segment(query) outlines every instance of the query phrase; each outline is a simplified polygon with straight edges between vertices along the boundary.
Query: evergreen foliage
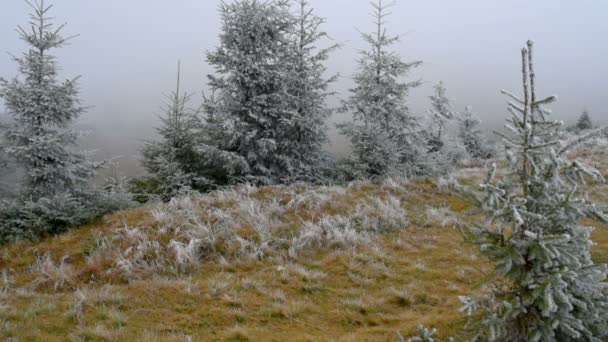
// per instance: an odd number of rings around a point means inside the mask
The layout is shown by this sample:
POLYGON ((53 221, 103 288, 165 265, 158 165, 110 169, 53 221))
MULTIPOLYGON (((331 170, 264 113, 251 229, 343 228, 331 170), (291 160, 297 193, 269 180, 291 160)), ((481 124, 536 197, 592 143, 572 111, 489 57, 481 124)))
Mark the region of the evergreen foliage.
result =
POLYGON ((576 127, 579 130, 586 130, 593 129, 594 127, 588 111, 586 108, 582 113, 577 122, 576 127))
MULTIPOLYGON (((10 162, 9 158, 4 152, 2 148, 0 148, 0 199, 5 198, 13 191, 12 187, 7 180, 7 177, 14 172, 14 168, 10 162)), ((6 129, 6 124, 2 121, 4 116, 0 114, 0 146, 4 145, 4 133, 6 129)))
POLYGON ((71 124, 86 110, 79 104, 77 80, 58 81, 56 58, 49 51, 65 45, 69 38, 63 38, 61 34, 64 24, 55 29, 48 16, 52 6, 47 6, 42 1, 28 4, 33 8, 29 30, 19 27, 20 38, 29 45, 29 49, 19 57, 13 57, 19 66, 20 76, 8 81, 0 78, 0 96, 4 101, 11 120, 5 133, 1 149, 16 165, 23 174, 23 182, 19 196, 0 200, 0 242, 16 239, 33 238, 60 232, 74 225, 87 221, 108 211, 122 207, 128 203, 106 199, 100 202, 104 194, 91 187, 90 180, 104 163, 91 161, 86 152, 76 152, 77 140, 81 134, 71 129, 71 124))
POLYGON ((168 200, 179 194, 194 190, 205 190, 208 184, 205 178, 199 174, 202 167, 197 149, 197 131, 200 125, 197 111, 188 108, 191 94, 180 92, 180 84, 181 68, 178 62, 177 82, 176 89, 166 97, 166 106, 164 115, 160 117, 161 126, 157 128, 160 140, 148 142, 142 149, 142 164, 150 176, 145 179, 145 187, 137 192, 146 192, 152 195, 157 195, 164 200, 168 200))
POLYGON ((470 157, 460 138, 454 131, 453 119, 457 116, 453 110, 451 101, 447 95, 447 90, 441 81, 434 88, 434 94, 430 97, 431 101, 430 118, 430 126, 426 131, 429 152, 427 166, 426 175, 441 175, 446 174, 457 168, 461 161, 470 157))
MULTIPOLYGON (((417 327, 416 335, 411 337, 407 339, 407 342, 437 342, 441 342, 442 340, 434 336, 437 332, 437 329, 433 328, 428 328, 422 325, 417 327)), ((406 341, 399 333, 397 342, 406 342, 406 341)), ((445 341, 450 342, 454 341, 453 337, 445 341)))
POLYGON ((293 180, 299 181, 318 182, 321 174, 328 166, 329 158, 323 150, 324 145, 328 143, 326 122, 333 112, 327 105, 327 98, 335 93, 329 91, 329 86, 337 80, 337 74, 325 79, 326 68, 325 63, 332 52, 339 48, 338 43, 322 49, 317 46, 323 39, 328 39, 328 34, 320 29, 325 22, 323 18, 316 16, 306 0, 295 0, 300 12, 296 16, 296 23, 294 27, 295 42, 295 51, 291 65, 289 85, 290 89, 289 93, 294 102, 295 113, 289 126, 292 146, 298 165, 293 180))
POLYGON ((556 100, 554 96, 544 99, 537 99, 535 91, 535 74, 532 55, 533 42, 528 42, 527 48, 522 49, 523 99, 504 91, 512 100, 509 105, 512 118, 508 128, 511 133, 503 136, 504 143, 511 148, 507 156, 508 171, 504 176, 496 177, 495 166, 489 173, 480 193, 471 192, 487 215, 489 222, 486 226, 473 227, 470 232, 480 246, 482 252, 496 263, 496 273, 506 280, 489 294, 481 297, 462 297, 464 311, 479 318, 472 326, 474 332, 473 341, 606 341, 608 337, 608 290, 605 283, 608 270, 606 265, 593 264, 590 253, 592 228, 581 225, 581 220, 585 217, 604 222, 608 219, 581 191, 581 186, 604 180, 598 171, 577 161, 571 161, 564 155, 574 144, 560 145, 559 139, 562 123, 548 119, 550 112, 542 107, 556 100))
POLYGON ((439 151, 445 145, 444 136, 445 127, 448 121, 454 118, 451 101, 447 96, 447 90, 442 82, 440 82, 434 86, 434 94, 429 97, 431 100, 431 114, 432 126, 430 130, 430 141, 431 151, 434 152, 439 151))
POLYGON ((319 147, 324 140, 323 121, 328 114, 323 105, 326 94, 327 81, 321 78, 322 64, 329 50, 324 50, 317 54, 313 44, 324 35, 316 30, 320 22, 308 12, 304 12, 298 25, 297 20, 290 12, 289 1, 275 0, 264 2, 252 0, 238 0, 229 4, 221 3, 221 15, 223 24, 219 47, 207 55, 208 62, 215 68, 216 74, 209 77, 213 95, 205 100, 206 121, 203 130, 203 141, 199 149, 209 167, 208 177, 214 184, 223 185, 246 181, 255 184, 270 184, 288 182, 301 176, 299 172, 309 173, 311 158, 316 161, 319 154, 319 147), (298 26, 299 39, 293 40, 298 26), (299 92, 295 89, 302 86, 306 88, 299 92), (317 96, 314 102, 310 101, 313 96, 317 96))
POLYGON ((467 152, 472 158, 488 159, 492 157, 493 153, 482 133, 480 127, 481 121, 473 112, 471 107, 467 106, 459 118, 459 137, 464 144, 467 152))
POLYGON ((33 198, 49 197, 71 188, 74 192, 85 191, 88 186, 88 182, 100 164, 89 160, 86 154, 74 152, 79 133, 68 128, 84 111, 78 99, 77 79, 60 82, 57 78, 57 65, 55 57, 50 54, 50 50, 64 46, 67 40, 60 35, 63 25, 55 29, 49 20, 48 13, 53 6, 46 6, 43 1, 32 5, 34 12, 31 16, 31 30, 18 28, 21 37, 31 48, 20 57, 14 57, 23 78, 16 78, 11 81, 0 80, 0 96, 4 99, 8 113, 13 119, 5 134, 4 152, 15 161, 25 172, 24 191, 33 198))
POLYGON ((406 102, 410 90, 420 85, 420 81, 406 82, 400 81, 414 68, 419 66, 421 62, 404 63, 397 53, 388 49, 399 41, 399 36, 389 36, 385 28, 388 6, 381 0, 372 3, 377 30, 373 33, 363 33, 362 37, 369 44, 369 49, 361 52, 361 56, 358 62, 358 70, 354 77, 356 85, 351 91, 351 95, 343 104, 341 111, 352 113, 354 121, 344 124, 338 125, 339 130, 348 137, 354 152, 348 163, 352 166, 350 173, 359 177, 377 178, 400 173, 413 174, 423 174, 423 159, 426 154, 426 145, 421 138, 418 120, 411 114, 406 102))

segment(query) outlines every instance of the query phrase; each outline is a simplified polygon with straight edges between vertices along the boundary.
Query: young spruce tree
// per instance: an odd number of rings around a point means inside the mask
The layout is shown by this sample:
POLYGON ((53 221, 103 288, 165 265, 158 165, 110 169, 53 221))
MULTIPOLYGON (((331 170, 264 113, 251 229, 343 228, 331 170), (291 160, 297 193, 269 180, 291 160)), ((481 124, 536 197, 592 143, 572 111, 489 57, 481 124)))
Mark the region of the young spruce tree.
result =
POLYGON ((361 52, 361 57, 358 63, 358 70, 354 77, 356 86, 350 90, 351 95, 343 104, 341 111, 352 113, 354 121, 337 126, 349 139, 353 150, 352 162, 356 173, 363 177, 377 178, 399 173, 413 174, 420 173, 420 158, 426 154, 426 147, 419 134, 419 125, 417 119, 411 114, 406 102, 410 90, 420 85, 420 81, 408 82, 400 81, 414 68, 419 66, 421 62, 404 63, 397 53, 388 49, 400 40, 398 36, 389 36, 385 28, 388 6, 381 0, 373 3, 376 32, 362 34, 363 39, 369 44, 369 49, 361 52))
POLYGON ((57 78, 57 63, 55 57, 50 54, 51 50, 64 46, 68 40, 60 36, 64 25, 54 28, 47 15, 53 6, 44 5, 44 0, 32 4, 31 26, 30 30, 19 27, 20 38, 31 47, 20 57, 13 57, 19 66, 21 76, 9 81, 0 79, 0 96, 4 99, 8 113, 12 117, 12 121, 5 134, 4 152, 15 161, 25 173, 24 190, 28 196, 35 200, 42 198, 51 198, 60 193, 70 192, 75 195, 88 191, 89 182, 100 164, 87 159, 87 155, 74 151, 80 134, 69 127, 85 110, 80 104, 78 96, 77 79, 60 82, 57 78))
POLYGON ((473 112, 471 107, 468 105, 458 119, 459 123, 459 137, 464 144, 467 152, 471 157, 475 158, 486 159, 490 158, 493 154, 486 141, 480 128, 481 121, 473 112))
POLYGON ((594 127, 591 118, 587 109, 584 109, 582 113, 577 122, 576 127, 579 130, 586 130, 593 129, 594 127))
POLYGON ((434 86, 434 94, 429 97, 431 101, 431 120, 432 126, 430 129, 430 144, 433 151, 438 151, 445 145, 444 138, 444 133, 447 121, 452 119, 454 115, 451 102, 447 95, 447 90, 442 82, 440 82, 434 86))
POLYGON ((256 184, 273 184, 291 179, 298 173, 300 165, 299 150, 293 148, 293 128, 299 126, 290 85, 294 51, 292 37, 295 19, 290 12, 289 1, 283 0, 260 1, 254 0, 235 0, 233 3, 221 3, 222 30, 219 47, 207 55, 208 62, 215 68, 216 74, 209 77, 213 96, 206 99, 205 108, 207 116, 203 134, 203 142, 199 149, 211 172, 208 176, 215 184, 221 185, 244 181, 256 184))
POLYGON ((473 341, 608 341, 608 289, 605 282, 607 274, 607 265, 594 264, 591 258, 591 228, 581 225, 581 219, 586 217, 606 222, 606 216, 582 194, 580 186, 587 180, 598 181, 603 180, 599 172, 577 161, 569 161, 565 154, 574 144, 561 145, 559 139, 562 123, 548 120, 549 112, 542 107, 554 101, 556 97, 538 99, 535 90, 535 74, 532 56, 532 42, 528 42, 527 48, 522 49, 523 99, 504 91, 511 99, 510 110, 513 115, 511 123, 507 127, 511 133, 502 137, 511 150, 507 157, 508 169, 506 174, 496 178, 495 165, 482 187, 483 192, 477 196, 482 209, 487 213, 490 224, 470 229, 481 247, 481 251, 496 263, 496 272, 506 280, 489 295, 473 298, 467 297, 461 298, 464 304, 463 310, 477 318, 473 341))
POLYGON ((166 96, 166 103, 165 114, 160 117, 161 126, 156 129, 160 137, 158 141, 148 142, 142 149, 142 164, 150 176, 146 179, 147 186, 144 190, 153 195, 158 195, 164 200, 168 200, 181 193, 191 190, 202 190, 207 183, 204 178, 196 175, 200 171, 199 156, 196 149, 197 145, 197 130, 199 123, 197 112, 192 110, 188 106, 192 95, 180 92, 180 84, 181 68, 178 62, 177 84, 176 88, 172 93, 166 96))
POLYGON ((81 134, 69 128, 85 110, 80 104, 76 80, 58 81, 56 59, 50 54, 51 50, 64 46, 68 39, 62 37, 61 32, 64 25, 54 28, 48 15, 52 7, 41 2, 28 3, 34 11, 30 18, 31 29, 18 28, 21 38, 31 47, 21 57, 13 57, 19 66, 20 75, 11 81, 0 80, 0 97, 4 99, 11 120, 5 133, 1 148, 16 166, 23 179, 19 194, 8 199, 0 201, 0 242, 18 239, 36 239, 46 235, 58 233, 110 211, 131 205, 131 201, 126 197, 115 198, 112 194, 95 189, 91 183, 92 178, 104 162, 89 161, 87 153, 77 151, 77 141, 81 134))
POLYGON ((335 93, 329 91, 329 86, 338 79, 336 75, 325 78, 326 68, 325 64, 332 52, 339 48, 338 43, 323 49, 317 46, 323 39, 328 39, 328 34, 320 29, 325 21, 314 14, 314 11, 306 0, 295 0, 298 10, 293 34, 295 43, 289 82, 290 94, 294 102, 294 116, 288 127, 295 159, 299 165, 295 174, 296 180, 313 182, 318 180, 327 159, 322 147, 328 142, 326 121, 331 116, 333 111, 327 105, 327 98, 335 93))

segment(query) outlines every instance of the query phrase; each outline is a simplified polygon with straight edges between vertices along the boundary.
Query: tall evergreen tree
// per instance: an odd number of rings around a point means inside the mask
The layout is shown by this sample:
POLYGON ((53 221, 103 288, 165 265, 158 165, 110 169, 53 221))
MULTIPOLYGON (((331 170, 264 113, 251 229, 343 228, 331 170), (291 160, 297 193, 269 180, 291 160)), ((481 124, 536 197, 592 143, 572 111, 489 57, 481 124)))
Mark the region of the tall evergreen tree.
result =
POLYGON ((295 153, 294 157, 300 165, 296 174, 297 180, 316 181, 319 176, 319 169, 323 164, 326 157, 322 146, 328 142, 326 122, 333 112, 327 105, 327 98, 335 93, 329 91, 329 86, 336 81, 337 75, 325 78, 326 68, 325 64, 332 52, 339 48, 338 43, 325 48, 318 47, 319 42, 328 37, 327 33, 321 30, 324 20, 314 14, 314 11, 306 0, 295 0, 298 10, 294 32, 295 53, 293 55, 291 77, 289 81, 290 94, 293 98, 295 109, 293 120, 289 123, 292 140, 292 149, 295 153))
POLYGON ((576 127, 579 130, 586 130, 593 129, 593 124, 588 111, 587 109, 584 109, 582 113, 577 122, 576 127))
POLYGON ((480 128, 481 121, 473 112, 471 107, 468 105, 458 119, 459 121, 459 137, 464 144, 467 152, 471 157, 486 159, 491 157, 492 152, 487 143, 480 128))
POLYGON ((209 77, 212 90, 216 96, 206 100, 205 106, 208 116, 204 132, 210 136, 205 137, 200 149, 207 163, 221 168, 211 176, 213 181, 218 184, 247 181, 257 184, 271 184, 290 179, 298 172, 299 163, 298 156, 299 151, 293 149, 292 135, 297 116, 290 91, 290 74, 294 52, 292 38, 295 19, 290 12, 289 2, 285 0, 273 0, 264 2, 255 0, 236 0, 229 4, 221 3, 222 30, 219 47, 207 55, 208 62, 215 68, 216 74, 209 77), (218 160, 228 162, 221 166, 218 160))
POLYGON ((385 28, 388 6, 381 0, 373 3, 376 32, 362 34, 363 39, 369 44, 369 49, 361 52, 361 57, 358 63, 358 70, 354 77, 356 85, 351 91, 351 95, 343 104, 342 111, 352 113, 354 121, 338 126, 342 133, 349 137, 353 150, 352 162, 362 175, 368 177, 382 177, 396 172, 419 173, 419 158, 426 153, 419 135, 417 119, 411 114, 406 102, 410 90, 420 85, 420 81, 406 82, 401 81, 413 68, 419 66, 421 62, 404 63, 397 53, 388 49, 400 40, 398 36, 389 36, 385 28))
POLYGON ((102 214, 131 205, 128 195, 118 198, 94 188, 91 181, 97 169, 106 163, 90 161, 86 152, 77 152, 77 141, 81 134, 69 128, 85 110, 80 104, 76 80, 58 81, 56 59, 50 54, 51 50, 64 46, 67 41, 61 34, 64 24, 55 29, 48 16, 51 7, 41 2, 28 3, 33 9, 31 16, 31 29, 18 28, 21 37, 30 47, 21 57, 13 57, 19 66, 20 75, 11 81, 0 79, 0 96, 4 99, 8 113, 11 118, 1 148, 16 165, 23 176, 23 183, 20 194, 7 200, 0 200, 0 242, 18 239, 35 239, 45 235, 54 234, 87 221, 102 214))
POLYGON ((542 107, 557 98, 537 99, 535 89, 535 74, 532 56, 532 42, 528 42, 527 48, 522 49, 523 99, 506 92, 511 99, 510 107, 513 116, 508 128, 512 134, 502 136, 511 150, 507 157, 509 167, 505 176, 495 177, 495 165, 482 187, 483 191, 476 196, 482 209, 487 213, 491 224, 472 228, 471 232, 481 247, 481 252, 496 262, 496 271, 505 281, 486 296, 462 299, 465 305, 463 309, 470 314, 479 313, 473 340, 488 341, 608 341, 608 289, 605 282, 608 271, 606 265, 594 264, 591 257, 591 228, 581 225, 581 219, 587 217, 604 222, 608 219, 577 187, 586 180, 603 181, 599 172, 576 161, 569 161, 564 154, 575 144, 560 145, 559 139, 562 123, 546 119, 550 113, 542 107))
POLYGON ((178 62, 177 82, 176 89, 166 97, 166 106, 164 115, 160 117, 161 125, 157 130, 161 140, 148 142, 142 149, 142 164, 150 176, 147 180, 148 189, 143 189, 153 194, 160 195, 162 199, 167 200, 182 192, 190 190, 203 190, 207 183, 205 178, 197 175, 200 170, 199 156, 196 150, 197 146, 197 130, 199 123, 197 112, 188 107, 192 95, 187 93, 181 93, 180 86, 181 67, 178 62))
POLYGON ((55 57, 50 54, 51 50, 64 46, 68 40, 60 36, 64 25, 54 28, 48 16, 52 6, 47 6, 41 1, 30 4, 34 12, 31 16, 31 29, 27 30, 19 27, 20 37, 31 47, 20 57, 13 57, 19 66, 21 76, 9 81, 0 79, 0 95, 5 101, 8 114, 12 117, 12 121, 5 135, 5 143, 2 147, 5 153, 11 157, 25 173, 24 189, 28 195, 35 199, 53 196, 61 192, 69 191, 75 194, 86 190, 90 180, 99 164, 88 160, 86 154, 74 152, 80 134, 70 129, 70 125, 85 111, 78 98, 77 79, 60 82, 57 75, 57 63, 55 57))

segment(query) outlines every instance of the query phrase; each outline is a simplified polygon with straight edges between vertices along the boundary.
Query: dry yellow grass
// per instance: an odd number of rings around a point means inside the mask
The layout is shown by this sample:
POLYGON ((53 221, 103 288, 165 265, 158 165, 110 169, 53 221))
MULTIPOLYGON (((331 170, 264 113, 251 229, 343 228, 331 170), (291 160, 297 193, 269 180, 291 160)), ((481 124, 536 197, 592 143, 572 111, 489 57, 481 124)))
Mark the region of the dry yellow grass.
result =
MULTIPOLYGON (((0 269, 5 275, 0 281, 0 338, 26 341, 287 341, 395 341, 396 331, 405 336, 413 334, 419 323, 438 328, 440 337, 455 335, 462 329, 466 319, 459 311, 458 296, 481 292, 492 275, 492 265, 479 255, 477 247, 465 241, 458 230, 428 219, 428 208, 446 208, 442 212, 453 212, 461 222, 476 219, 465 214, 468 204, 458 197, 438 190, 432 180, 422 180, 398 185, 399 189, 389 186, 363 184, 346 191, 337 203, 295 213, 290 231, 299 229, 297 218, 336 214, 370 192, 378 197, 394 195, 403 199, 401 205, 408 211, 409 227, 380 236, 372 243, 352 248, 316 248, 302 251, 295 260, 278 256, 265 258, 210 259, 185 274, 162 274, 130 280, 106 275, 110 265, 85 261, 94 237, 109 234, 125 225, 134 226, 154 226, 147 207, 115 214, 101 222, 38 243, 22 242, 1 246, 0 269), (61 257, 65 255, 63 270, 71 275, 71 281, 57 288, 52 273, 46 281, 40 281, 40 272, 31 270, 36 258, 47 254, 51 257, 52 265, 59 265, 61 257)), ((599 262, 608 262, 608 227, 586 222, 596 226, 594 257, 599 262)), ((283 204, 291 200, 284 188, 258 188, 252 196, 260 200, 276 200, 283 204)), ((217 201, 217 207, 234 205, 217 201)), ((293 194, 306 190, 296 187, 293 194)))

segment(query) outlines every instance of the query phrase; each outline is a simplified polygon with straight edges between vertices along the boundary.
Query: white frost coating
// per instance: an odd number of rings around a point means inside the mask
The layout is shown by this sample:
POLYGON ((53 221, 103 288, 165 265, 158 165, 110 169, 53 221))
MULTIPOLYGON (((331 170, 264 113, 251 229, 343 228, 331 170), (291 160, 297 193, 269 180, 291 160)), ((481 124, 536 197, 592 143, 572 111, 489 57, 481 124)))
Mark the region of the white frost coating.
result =
POLYGON ((197 148, 204 161, 204 173, 210 182, 219 186, 247 182, 258 185, 321 180, 321 171, 328 160, 321 149, 327 141, 325 122, 332 112, 325 102, 330 93, 328 87, 336 77, 324 78, 325 63, 330 53, 338 47, 320 48, 316 45, 327 36, 320 28, 323 23, 310 9, 306 1, 301 0, 297 2, 298 11, 295 15, 291 13, 290 1, 280 0, 262 1, 239 0, 220 5, 223 27, 218 48, 207 55, 208 62, 217 72, 209 76, 211 92, 205 99, 203 108, 206 116, 199 135, 201 140, 197 148))
MULTIPOLYGON (((296 186, 273 187, 274 194, 267 199, 259 198, 261 190, 245 186, 208 195, 196 195, 175 198, 169 203, 155 205, 149 209, 150 227, 125 227, 117 230, 111 235, 97 237, 94 249, 89 254, 88 262, 105 264, 104 258, 114 264, 107 272, 129 280, 143 278, 159 272, 188 273, 207 260, 221 260, 225 263, 238 258, 264 259, 268 258, 297 259, 299 255, 313 248, 327 248, 348 249, 373 242, 378 235, 397 231, 408 227, 407 213, 398 197, 387 195, 379 197, 372 195, 359 195, 362 187, 369 186, 369 183, 357 183, 347 189, 332 187, 309 188, 303 191, 296 186), (340 205, 339 213, 325 213, 335 205, 340 205), (352 196, 349 192, 358 193, 351 204, 342 203, 352 196), (283 202, 275 199, 289 196, 293 199, 283 202), (314 212, 321 216, 310 215, 314 212)), ((386 187, 384 191, 397 191, 399 189, 386 187)), ((307 277, 316 278, 321 275, 310 273, 307 277)), ((294 272, 308 273, 297 268, 294 272)))
MULTIPOLYGON (((579 225, 584 217, 603 222, 608 222, 606 215, 579 190, 590 179, 593 185, 601 184, 604 180, 598 171, 577 161, 568 160, 559 150, 570 148, 586 140, 581 138, 565 145, 560 141, 562 123, 546 119, 549 111, 542 109, 540 105, 554 101, 555 97, 537 101, 535 90, 535 75, 532 54, 532 42, 528 42, 528 46, 522 50, 522 65, 524 84, 524 95, 519 113, 513 110, 512 127, 515 131, 507 137, 511 151, 507 155, 508 167, 504 175, 493 177, 494 169, 477 192, 470 192, 478 199, 480 208, 485 212, 490 224, 470 228, 482 252, 496 263, 496 272, 507 279, 508 285, 487 294, 476 297, 462 297, 463 311, 476 317, 471 327, 475 333, 471 340, 508 341, 604 341, 608 339, 608 289, 605 284, 608 268, 603 264, 594 264, 590 251, 593 243, 590 239, 592 228, 579 225)), ((506 93, 511 99, 516 96, 506 93)))
POLYGON ((368 44, 368 48, 360 53, 357 72, 354 77, 355 87, 350 90, 350 96, 343 104, 341 111, 351 113, 353 117, 353 122, 338 125, 339 130, 348 137, 352 146, 353 153, 344 167, 345 173, 353 179, 362 178, 381 178, 398 175, 416 175, 424 173, 425 159, 427 148, 424 138, 419 131, 417 118, 411 114, 406 101, 410 90, 420 85, 420 81, 406 82, 401 80, 413 69, 420 65, 418 61, 410 63, 403 62, 397 53, 388 49, 400 39, 388 35, 385 28, 385 19, 388 14, 386 5, 380 1, 372 3, 377 31, 372 33, 362 33, 363 40, 368 44))

